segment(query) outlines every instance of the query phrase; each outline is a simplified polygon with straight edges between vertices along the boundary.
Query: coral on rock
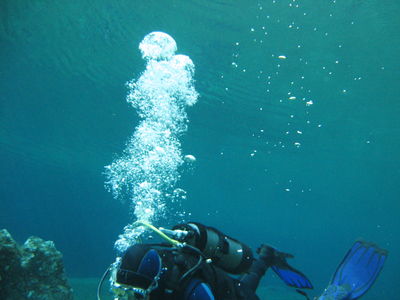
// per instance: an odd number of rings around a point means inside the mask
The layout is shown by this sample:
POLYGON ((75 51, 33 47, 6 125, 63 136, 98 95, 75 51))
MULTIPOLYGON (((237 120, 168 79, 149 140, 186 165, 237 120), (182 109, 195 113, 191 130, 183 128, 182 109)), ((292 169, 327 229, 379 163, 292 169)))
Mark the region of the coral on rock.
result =
POLYGON ((31 237, 21 246, 18 245, 6 229, 0 230, 0 299, 9 300, 20 300, 24 299, 41 300, 69 300, 73 299, 72 290, 67 281, 65 274, 62 258, 62 254, 55 247, 53 241, 45 241, 37 237, 31 237))

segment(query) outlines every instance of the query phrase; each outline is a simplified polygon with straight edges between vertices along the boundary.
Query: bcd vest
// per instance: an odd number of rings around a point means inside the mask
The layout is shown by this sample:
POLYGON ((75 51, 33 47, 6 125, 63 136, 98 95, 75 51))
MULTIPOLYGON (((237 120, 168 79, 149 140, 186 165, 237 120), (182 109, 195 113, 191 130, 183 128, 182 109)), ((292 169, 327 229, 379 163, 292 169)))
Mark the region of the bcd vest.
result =
POLYGON ((192 250, 183 248, 179 249, 163 245, 149 245, 158 252, 162 260, 162 268, 158 284, 158 288, 153 291, 150 295, 152 299, 175 300, 184 300, 183 295, 191 279, 196 278, 209 285, 216 300, 242 300, 259 299, 252 291, 251 295, 242 287, 239 281, 231 277, 225 272, 211 263, 208 263, 196 253, 192 250))

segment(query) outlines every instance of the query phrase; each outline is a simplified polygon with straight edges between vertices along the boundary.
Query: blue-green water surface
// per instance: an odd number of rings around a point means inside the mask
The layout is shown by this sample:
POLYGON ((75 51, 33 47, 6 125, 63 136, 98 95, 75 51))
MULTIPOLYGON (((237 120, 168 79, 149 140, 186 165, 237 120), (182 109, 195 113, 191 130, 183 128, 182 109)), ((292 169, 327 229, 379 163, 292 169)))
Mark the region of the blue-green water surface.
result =
MULTIPOLYGON (((268 243, 297 256, 293 264, 309 276, 315 285, 315 296, 322 290, 346 251, 358 237, 370 240, 389 250, 390 254, 382 274, 365 299, 399 299, 400 231, 400 99, 399 95, 400 63, 400 5, 397 1, 359 0, 341 1, 282 0, 254 1, 148 0, 144 1, 68 0, 52 1, 2 0, 0 8, 0 228, 7 228, 19 243, 32 234, 52 240, 63 253, 68 275, 72 277, 98 277, 115 256, 113 244, 123 227, 132 220, 129 205, 118 202, 104 188, 104 167, 120 154, 139 120, 136 113, 125 100, 127 90, 124 82, 138 77, 145 67, 137 46, 145 35, 153 31, 163 31, 173 36, 178 45, 178 52, 190 56, 196 67, 195 86, 200 96, 198 103, 188 109, 189 129, 181 141, 184 153, 196 155, 197 161, 191 168, 182 168, 178 187, 187 190, 187 199, 180 205, 195 220, 216 227, 256 248, 260 243, 268 243)), ((169 204, 172 213, 162 224, 182 221, 173 216, 174 205, 169 204)), ((281 283, 268 276, 262 285, 281 283)))

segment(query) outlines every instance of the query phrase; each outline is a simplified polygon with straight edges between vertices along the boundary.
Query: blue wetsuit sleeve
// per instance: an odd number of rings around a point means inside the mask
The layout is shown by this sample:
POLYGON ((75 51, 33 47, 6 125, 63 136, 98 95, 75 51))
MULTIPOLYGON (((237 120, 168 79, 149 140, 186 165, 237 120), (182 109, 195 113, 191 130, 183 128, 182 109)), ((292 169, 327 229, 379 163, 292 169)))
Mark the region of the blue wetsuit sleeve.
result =
POLYGON ((215 300, 214 296, 209 286, 205 283, 197 279, 192 279, 189 283, 184 292, 184 300, 215 300))

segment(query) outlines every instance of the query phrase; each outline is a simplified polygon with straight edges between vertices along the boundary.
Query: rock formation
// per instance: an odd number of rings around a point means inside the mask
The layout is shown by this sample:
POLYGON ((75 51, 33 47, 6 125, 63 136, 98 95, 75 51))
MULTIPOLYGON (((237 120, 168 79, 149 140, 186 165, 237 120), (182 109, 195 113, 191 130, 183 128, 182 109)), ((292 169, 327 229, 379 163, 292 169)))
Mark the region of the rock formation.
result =
POLYGON ((5 300, 25 300, 29 299, 36 300, 73 300, 72 290, 67 281, 64 269, 61 252, 58 251, 52 241, 45 241, 37 237, 30 237, 21 247, 17 244, 7 230, 0 230, 0 299, 5 300))

